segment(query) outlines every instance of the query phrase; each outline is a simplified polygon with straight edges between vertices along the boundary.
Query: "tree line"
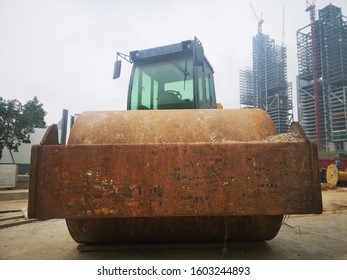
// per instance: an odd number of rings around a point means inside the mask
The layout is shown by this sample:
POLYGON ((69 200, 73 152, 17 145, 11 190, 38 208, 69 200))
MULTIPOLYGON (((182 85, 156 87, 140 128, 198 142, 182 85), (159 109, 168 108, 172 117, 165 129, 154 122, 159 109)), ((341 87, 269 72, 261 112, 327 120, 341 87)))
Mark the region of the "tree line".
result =
POLYGON ((16 99, 10 100, 3 99, 0 95, 0 160, 2 157, 3 149, 6 147, 10 152, 14 164, 14 160, 12 152, 18 152, 18 149, 21 144, 27 144, 31 143, 30 136, 34 132, 35 128, 45 128, 46 124, 44 119, 47 114, 43 107, 43 105, 35 95, 33 99, 23 104, 16 99))

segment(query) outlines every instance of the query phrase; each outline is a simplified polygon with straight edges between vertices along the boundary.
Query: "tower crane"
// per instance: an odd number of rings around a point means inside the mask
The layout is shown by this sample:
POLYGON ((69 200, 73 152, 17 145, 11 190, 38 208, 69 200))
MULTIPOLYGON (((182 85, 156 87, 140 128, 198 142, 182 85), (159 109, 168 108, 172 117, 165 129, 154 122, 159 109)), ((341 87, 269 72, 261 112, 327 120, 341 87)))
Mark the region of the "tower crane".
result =
POLYGON ((256 19, 258 23, 258 34, 262 34, 262 25, 264 22, 263 18, 263 14, 261 13, 260 19, 254 8, 252 4, 251 3, 249 4, 256 19))
POLYGON ((285 47, 285 6, 283 6, 282 15, 282 37, 281 46, 282 48, 285 47))

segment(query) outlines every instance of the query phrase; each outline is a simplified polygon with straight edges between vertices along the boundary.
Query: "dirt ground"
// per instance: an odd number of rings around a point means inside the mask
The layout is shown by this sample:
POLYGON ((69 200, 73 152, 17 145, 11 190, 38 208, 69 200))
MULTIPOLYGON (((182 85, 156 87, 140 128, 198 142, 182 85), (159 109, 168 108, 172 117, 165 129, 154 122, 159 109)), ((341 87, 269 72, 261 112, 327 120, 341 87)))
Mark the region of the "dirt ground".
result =
MULTIPOLYGON (((137 260, 154 259, 161 260, 217 259, 276 260, 321 260, 338 259, 347 260, 347 189, 340 189, 323 191, 323 215, 298 215, 287 217, 279 233, 273 240, 265 242, 240 242, 224 244, 220 243, 188 244, 163 244, 117 245, 98 247, 93 247, 94 252, 78 250, 78 245, 71 239, 64 220, 57 220, 39 221, 0 229, 0 259, 7 260, 24 260, 31 259, 38 260, 45 259, 52 260, 91 259, 95 260, 112 259, 137 260)), ((26 207, 27 201, 16 201, 0 202, 0 211, 5 211, 13 209, 22 209, 26 207)), ((88 250, 88 247, 82 247, 83 250, 88 250)))

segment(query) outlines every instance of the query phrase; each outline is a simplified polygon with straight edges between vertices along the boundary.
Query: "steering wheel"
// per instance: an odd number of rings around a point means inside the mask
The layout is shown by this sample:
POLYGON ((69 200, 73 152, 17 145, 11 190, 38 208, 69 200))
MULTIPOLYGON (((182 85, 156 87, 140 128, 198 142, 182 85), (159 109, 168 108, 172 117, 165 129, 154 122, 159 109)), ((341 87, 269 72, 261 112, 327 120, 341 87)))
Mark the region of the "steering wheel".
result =
POLYGON ((182 100, 182 96, 180 92, 175 90, 167 90, 162 93, 164 94, 173 95, 179 99, 180 100, 182 100))

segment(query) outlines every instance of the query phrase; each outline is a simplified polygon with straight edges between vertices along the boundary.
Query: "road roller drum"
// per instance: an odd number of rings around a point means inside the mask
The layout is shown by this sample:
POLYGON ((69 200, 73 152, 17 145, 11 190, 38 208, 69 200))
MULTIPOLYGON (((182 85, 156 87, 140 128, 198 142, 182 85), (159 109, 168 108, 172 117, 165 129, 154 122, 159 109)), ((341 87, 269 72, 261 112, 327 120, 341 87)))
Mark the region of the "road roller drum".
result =
MULTIPOLYGON (((78 119, 70 135, 68 144, 148 144, 171 143, 215 143, 245 141, 261 141, 277 133, 270 118, 263 110, 167 110, 165 111, 138 111, 90 112, 82 114, 78 119)), ((231 240, 266 240, 271 239, 277 234, 282 222, 282 215, 275 216, 225 216, 215 217, 211 216, 197 217, 140 217, 100 219, 88 220, 89 219, 67 220, 67 224, 71 235, 78 243, 111 242, 153 242, 222 241, 226 239, 231 240)), ((144 177, 143 170, 133 170, 140 178, 144 177)), ((175 163, 172 168, 184 167, 184 163, 175 163)), ((162 187, 164 192, 171 187, 170 183, 162 187)), ((192 178, 193 174, 187 174, 185 178, 192 178)), ((234 166, 240 169, 244 166, 234 166)))

